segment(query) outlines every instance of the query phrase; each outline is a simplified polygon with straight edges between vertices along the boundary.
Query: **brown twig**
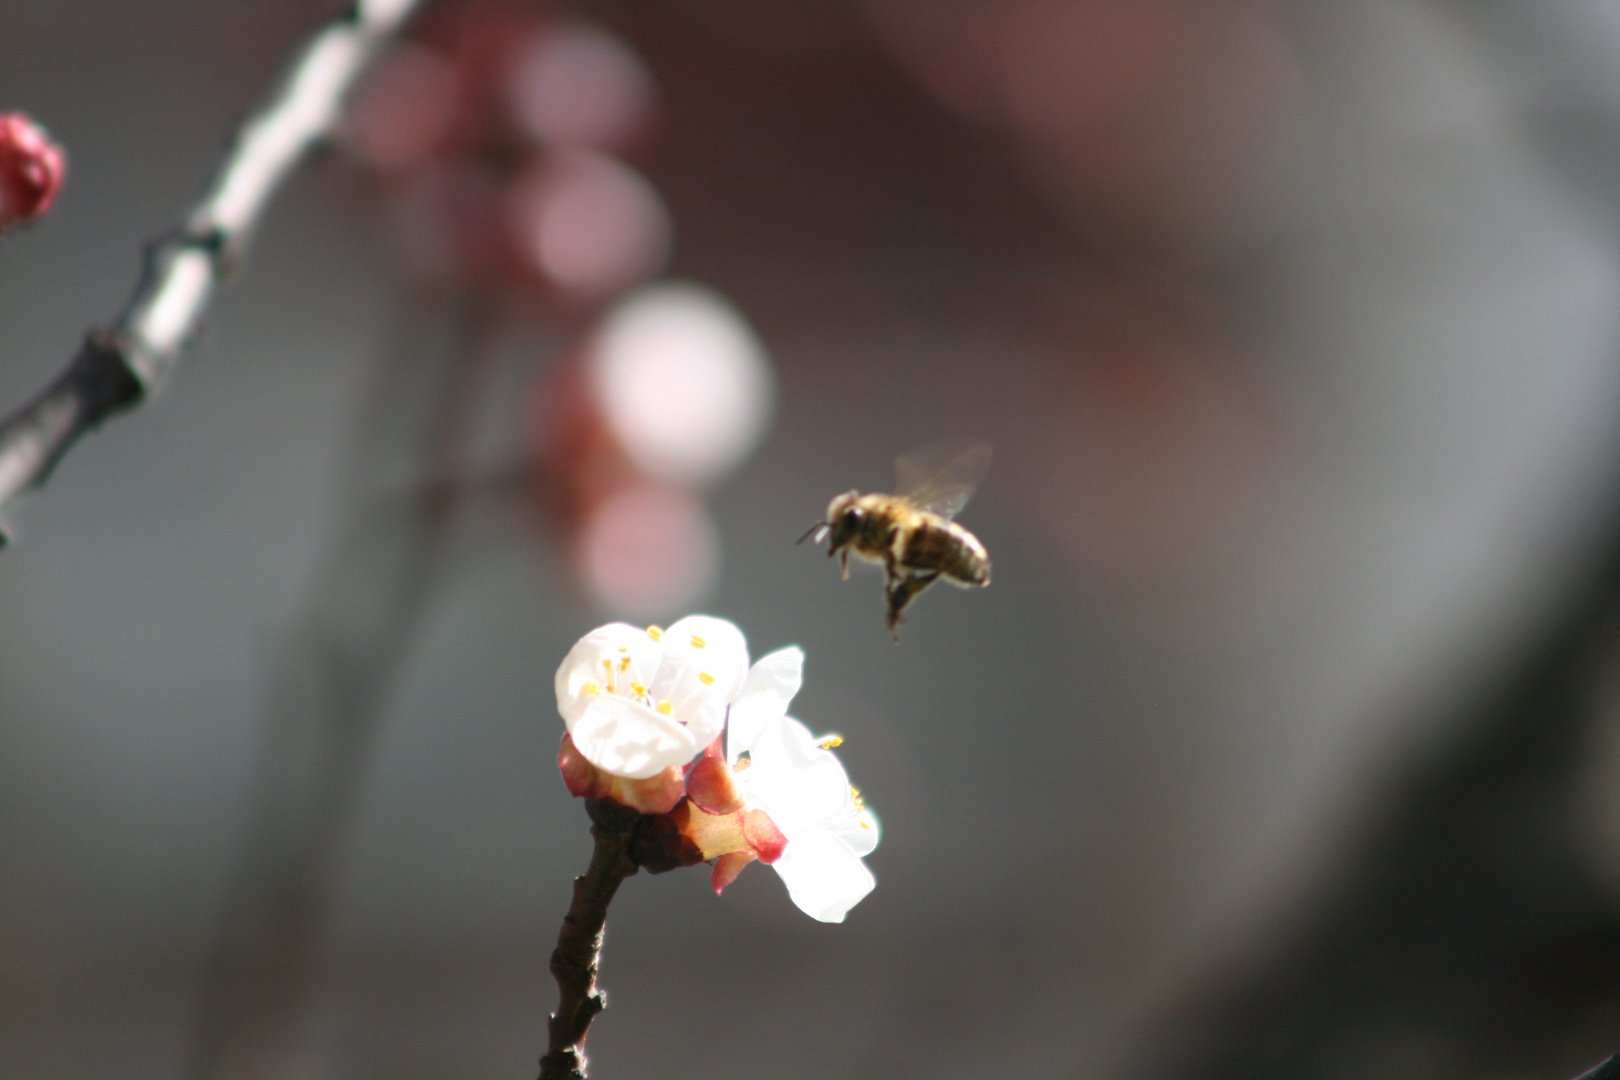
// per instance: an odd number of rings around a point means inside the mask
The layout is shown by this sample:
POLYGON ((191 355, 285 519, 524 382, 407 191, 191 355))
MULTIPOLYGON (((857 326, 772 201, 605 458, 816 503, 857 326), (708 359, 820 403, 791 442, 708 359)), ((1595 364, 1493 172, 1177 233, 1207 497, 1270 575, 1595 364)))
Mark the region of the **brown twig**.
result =
POLYGON ((564 921, 550 965, 560 990, 559 1007, 549 1020, 549 1050, 541 1060, 540 1080, 585 1080, 587 1065, 584 1045, 592 1019, 606 1007, 606 997, 596 984, 607 909, 621 882, 638 871, 628 852, 632 830, 640 815, 634 810, 612 802, 590 799, 585 802, 593 823, 594 852, 586 874, 575 879, 573 901, 564 921))

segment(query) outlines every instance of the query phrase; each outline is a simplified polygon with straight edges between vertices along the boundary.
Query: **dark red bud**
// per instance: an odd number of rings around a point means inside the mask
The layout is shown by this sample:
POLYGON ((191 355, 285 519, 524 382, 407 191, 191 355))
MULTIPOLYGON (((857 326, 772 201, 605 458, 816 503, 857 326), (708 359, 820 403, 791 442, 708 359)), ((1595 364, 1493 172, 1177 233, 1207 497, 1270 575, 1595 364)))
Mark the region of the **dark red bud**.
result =
POLYGON ((37 219, 49 209, 61 187, 65 173, 65 156, 61 149, 44 130, 23 113, 0 114, 0 229, 37 219))

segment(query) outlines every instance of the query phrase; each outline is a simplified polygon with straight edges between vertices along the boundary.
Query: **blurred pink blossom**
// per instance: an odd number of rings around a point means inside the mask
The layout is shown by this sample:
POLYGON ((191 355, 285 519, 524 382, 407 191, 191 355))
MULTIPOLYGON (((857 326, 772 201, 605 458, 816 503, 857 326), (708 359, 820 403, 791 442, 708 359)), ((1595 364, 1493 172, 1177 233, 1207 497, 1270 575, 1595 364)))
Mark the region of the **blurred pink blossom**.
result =
POLYGON ((65 171, 65 154, 45 130, 22 112, 0 114, 0 229, 37 219, 49 210, 63 182, 65 171))

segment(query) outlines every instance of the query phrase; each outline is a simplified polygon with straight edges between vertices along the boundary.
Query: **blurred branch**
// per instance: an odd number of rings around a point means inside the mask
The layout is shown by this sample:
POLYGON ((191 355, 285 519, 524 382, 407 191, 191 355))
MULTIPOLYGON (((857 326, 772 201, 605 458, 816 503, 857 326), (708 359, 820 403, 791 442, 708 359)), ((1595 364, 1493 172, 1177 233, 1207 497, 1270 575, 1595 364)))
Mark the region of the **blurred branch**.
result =
POLYGON ((196 333, 214 293, 241 256, 271 197, 316 144, 331 133, 346 95, 364 69, 420 0, 358 0, 312 37, 268 101, 242 125, 200 199, 178 227, 149 247, 143 272, 122 314, 110 325, 91 332, 72 363, 42 392, 0 424, 0 509, 43 482, 77 438, 109 416, 140 403, 166 377, 196 333))
POLYGON ((442 578, 444 554, 464 501, 462 485, 452 479, 472 421, 488 352, 489 316, 475 291, 467 290, 413 298, 369 396, 351 456, 337 544, 271 677, 256 794, 211 967, 191 1072, 196 1079, 261 1074, 265 1059, 287 1052, 311 995, 339 854, 386 698, 442 578))
POLYGON ((606 1007, 606 996, 596 985, 607 909, 623 880, 638 871, 627 850, 633 826, 641 815, 633 809, 605 800, 589 799, 585 802, 593 823, 591 832, 596 845, 586 874, 575 879, 573 899, 549 965, 560 989, 559 1007, 549 1020, 549 1051, 542 1057, 539 1080, 585 1080, 587 1066, 584 1045, 592 1019, 606 1007))

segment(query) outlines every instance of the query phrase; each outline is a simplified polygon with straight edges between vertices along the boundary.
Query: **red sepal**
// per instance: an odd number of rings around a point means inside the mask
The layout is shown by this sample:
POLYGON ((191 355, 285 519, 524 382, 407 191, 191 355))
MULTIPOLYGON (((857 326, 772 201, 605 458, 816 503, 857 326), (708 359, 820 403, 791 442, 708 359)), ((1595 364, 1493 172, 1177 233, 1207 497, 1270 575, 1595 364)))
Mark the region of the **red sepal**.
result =
POLYGON ((744 837, 753 853, 765 864, 774 863, 781 855, 787 844, 787 839, 767 814, 759 810, 749 810, 740 814, 744 837))
POLYGON ((612 800, 647 814, 668 814, 680 801, 685 793, 681 767, 673 766, 645 779, 629 779, 604 772, 588 761, 572 742, 570 735, 564 734, 558 756, 558 766, 568 789, 576 797, 612 800))
POLYGON ((721 894, 726 886, 732 883, 746 866, 756 858, 752 851, 730 853, 720 856, 714 860, 711 876, 711 883, 717 895, 721 894))
POLYGON ((743 809, 744 804, 732 770, 725 760, 721 746, 724 733, 715 739, 691 768, 686 777, 686 791, 693 801, 711 814, 733 814, 743 809))

